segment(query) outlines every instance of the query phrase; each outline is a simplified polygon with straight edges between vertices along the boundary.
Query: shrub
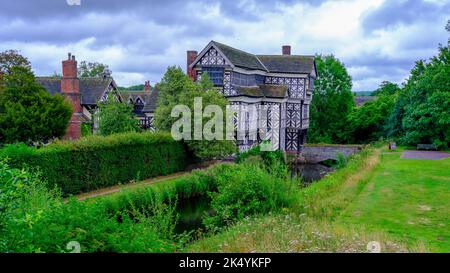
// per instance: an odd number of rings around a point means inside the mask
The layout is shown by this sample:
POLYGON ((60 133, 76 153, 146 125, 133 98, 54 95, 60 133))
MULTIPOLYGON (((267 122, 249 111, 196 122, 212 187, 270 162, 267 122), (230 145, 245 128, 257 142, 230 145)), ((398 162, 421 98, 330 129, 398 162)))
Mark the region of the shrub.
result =
POLYGON ((11 168, 6 164, 0 162, 0 197, 1 201, 0 252, 69 252, 66 247, 69 242, 75 241, 80 244, 82 252, 173 252, 176 248, 172 232, 174 224, 173 212, 174 208, 163 204, 156 198, 152 204, 154 209, 151 218, 144 214, 133 213, 132 217, 118 211, 121 221, 111 215, 101 206, 96 203, 85 203, 72 198, 66 205, 62 200, 58 191, 48 191, 43 182, 35 175, 23 170, 11 168))
POLYGON ((285 179, 281 179, 268 173, 265 169, 254 163, 245 163, 234 166, 236 167, 226 170, 217 177, 218 188, 218 192, 210 193, 212 199, 211 206, 215 212, 215 214, 204 219, 205 226, 213 230, 228 225, 251 215, 261 213, 267 213, 270 211, 275 211, 283 207, 289 206, 293 200, 293 195, 296 191, 296 186, 289 180, 285 179))
POLYGON ((287 174, 288 170, 286 163, 285 156, 283 152, 279 150, 273 151, 262 151, 259 145, 246 151, 238 153, 236 157, 236 163, 242 163, 247 161, 253 157, 260 158, 266 170, 273 175, 281 178, 285 178, 287 174))
POLYGON ((29 166, 31 168, 40 170, 44 179, 48 182, 50 187, 59 186, 65 195, 89 191, 100 188, 130 181, 137 177, 146 178, 173 173, 184 169, 187 163, 187 159, 184 146, 181 142, 174 141, 169 134, 159 133, 124 133, 106 137, 92 136, 70 142, 57 142, 40 149, 33 148, 22 145, 10 145, 0 151, 0 158, 8 158, 10 164, 15 167, 29 166))
POLYGON ((67 126, 72 114, 72 105, 59 94, 52 95, 35 81, 35 76, 29 67, 21 67, 15 66, 10 69, 9 74, 6 74, 4 80, 4 86, 0 86, 0 143, 29 142, 47 142, 52 139, 64 136, 67 126))
POLYGON ((98 133, 105 136, 113 134, 129 132, 138 132, 140 129, 139 125, 139 121, 134 117, 132 104, 119 102, 111 95, 103 102, 98 103, 99 110, 98 115, 99 124, 98 125, 98 133))

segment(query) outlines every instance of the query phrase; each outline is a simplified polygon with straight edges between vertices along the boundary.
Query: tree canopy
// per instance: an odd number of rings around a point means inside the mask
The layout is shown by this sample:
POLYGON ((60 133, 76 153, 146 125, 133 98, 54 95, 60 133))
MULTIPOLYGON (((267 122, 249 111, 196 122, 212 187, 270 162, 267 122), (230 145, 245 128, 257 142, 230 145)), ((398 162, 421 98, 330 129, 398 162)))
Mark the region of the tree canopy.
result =
POLYGON ((52 95, 35 81, 35 76, 27 65, 24 66, 13 66, 8 68, 8 72, 2 81, 0 89, 0 143, 29 142, 46 142, 52 139, 64 136, 72 113, 72 105, 59 94, 52 95))
MULTIPOLYGON (((160 94, 157 108, 155 114, 155 125, 158 130, 171 131, 173 123, 180 119, 171 117, 172 108, 178 105, 187 105, 193 114, 194 98, 202 98, 202 111, 209 105, 218 105, 222 111, 225 123, 225 118, 226 106, 228 102, 225 97, 212 87, 213 85, 206 73, 202 75, 201 79, 195 84, 179 67, 172 67, 168 68, 164 76, 158 86, 160 94)), ((234 141, 226 140, 205 140, 194 140, 194 130, 191 133, 191 140, 186 140, 187 145, 196 156, 202 158, 214 158, 228 155, 236 151, 236 147, 234 141)), ((214 117, 202 117, 202 124, 206 123, 214 117)), ((223 126, 221 133, 225 136, 225 126, 223 126)), ((191 119, 192 128, 194 128, 194 118, 191 119)), ((214 130, 221 130, 220 128, 214 128, 214 130)))
POLYGON ((130 132, 136 132, 140 130, 139 121, 134 117, 133 110, 133 105, 127 103, 123 103, 116 100, 113 96, 109 96, 106 101, 98 103, 99 110, 98 113, 98 121, 99 119, 98 130, 99 134, 104 136, 113 134, 117 133, 130 132))
POLYGON ((5 51, 0 53, 0 73, 9 74, 11 73, 11 69, 14 67, 22 67, 26 68, 31 69, 31 65, 28 59, 25 57, 19 54, 20 53, 16 50, 7 50, 5 51))
POLYGON ((108 70, 108 66, 104 64, 97 62, 91 62, 81 61, 78 66, 78 77, 101 77, 106 68, 108 70))
POLYGON ((337 143, 342 142, 344 137, 343 132, 346 126, 345 122, 347 117, 352 110, 354 106, 353 94, 351 90, 352 86, 351 78, 346 69, 343 63, 332 55, 325 56, 319 55, 316 58, 318 78, 315 82, 314 95, 310 107, 310 128, 308 131, 309 142, 316 142, 337 143))

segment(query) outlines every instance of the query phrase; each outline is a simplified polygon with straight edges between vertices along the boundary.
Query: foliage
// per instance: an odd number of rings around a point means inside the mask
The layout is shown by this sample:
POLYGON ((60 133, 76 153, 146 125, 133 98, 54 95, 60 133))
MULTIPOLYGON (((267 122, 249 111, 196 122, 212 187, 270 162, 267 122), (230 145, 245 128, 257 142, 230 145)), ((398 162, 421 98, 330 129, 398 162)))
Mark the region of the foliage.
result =
POLYGON ((101 135, 105 136, 118 133, 132 132, 136 132, 140 130, 139 121, 134 117, 132 104, 124 103, 117 101, 113 96, 109 96, 104 102, 99 102, 98 105, 99 110, 98 113, 98 131, 101 135))
POLYGON ((326 56, 318 55, 316 58, 318 77, 314 84, 314 93, 310 108, 310 126, 308 138, 309 142, 316 143, 322 142, 329 143, 339 143, 344 141, 342 133, 346 126, 345 122, 348 115, 352 110, 354 106, 353 94, 351 91, 352 85, 351 78, 346 69, 343 63, 332 55, 326 56))
MULTIPOLYGON (((119 214, 122 220, 118 222, 116 217, 112 217, 105 211, 103 207, 95 203, 91 204, 72 199, 66 205, 56 191, 49 192, 35 176, 23 171, 15 169, 9 169, 5 164, 1 163, 0 176, 3 182, 9 182, 0 184, 2 199, 5 192, 11 197, 7 200, 14 204, 8 207, 9 217, 3 219, 0 231, 0 252, 68 252, 67 244, 72 241, 80 243, 80 252, 172 252, 176 247, 173 243, 171 235, 165 236, 155 222, 143 215, 135 215, 134 219, 125 214, 119 214)), ((162 209, 156 219, 165 223, 166 228, 173 224, 170 220, 171 216, 166 209, 162 209)), ((162 207, 161 203, 154 207, 162 207)))
POLYGON ((52 139, 64 136, 69 121, 72 114, 72 105, 59 94, 52 95, 35 81, 34 75, 29 68, 25 67, 14 66, 9 69, 9 74, 4 76, 4 85, 0 92, 0 143, 29 142, 34 142, 39 141, 46 142, 52 139))
POLYGON ((383 81, 380 85, 380 87, 371 94, 374 96, 383 96, 394 95, 400 92, 400 88, 397 84, 387 81, 383 81))
POLYGON ((405 88, 406 95, 408 102, 403 108, 404 112, 402 120, 402 128, 406 134, 401 139, 405 144, 412 145, 420 143, 431 143, 442 149, 450 148, 450 81, 449 77, 450 73, 450 43, 445 47, 440 47, 438 55, 430 59, 430 62, 426 63, 422 72, 418 77, 416 81, 412 79, 406 83, 405 88))
POLYGON ((5 51, 0 53, 0 73, 10 74, 13 67, 20 67, 24 68, 31 69, 31 65, 28 59, 25 57, 19 54, 20 53, 16 50, 7 50, 5 51))
MULTIPOLYGON (((221 94, 212 88, 212 84, 209 80, 207 74, 203 75, 201 80, 197 83, 193 83, 189 77, 178 67, 169 67, 158 86, 160 91, 158 100, 158 107, 155 113, 155 125, 158 130, 171 131, 172 125, 178 118, 171 117, 172 108, 178 105, 187 105, 193 114, 194 98, 202 97, 202 111, 209 105, 217 105, 222 109, 224 121, 226 117, 225 113, 226 106, 228 102, 221 94)), ((191 131, 191 140, 186 140, 188 146, 195 156, 202 158, 213 158, 220 157, 234 153, 236 149, 233 141, 229 140, 194 140, 193 134, 194 130, 191 131)), ((202 117, 202 125, 213 118, 202 117)), ((225 137, 225 132, 226 126, 223 126, 222 136, 225 137)), ((194 128, 194 118, 191 118, 192 129, 194 128)), ((218 128, 213 129, 218 131, 218 128)))
POLYGON ((78 77, 82 78, 83 77, 101 77, 103 72, 107 69, 108 69, 108 66, 104 64, 96 62, 91 62, 81 61, 79 65, 78 66, 78 77))
POLYGON ((81 135, 84 136, 89 136, 93 134, 93 126, 92 122, 83 122, 81 125, 81 135))
POLYGON ((140 177, 145 178, 173 173, 184 169, 187 163, 186 153, 183 143, 174 141, 170 135, 163 133, 151 133, 128 133, 112 135, 107 137, 91 136, 75 141, 67 142, 57 142, 40 149, 33 148, 22 145, 10 145, 0 150, 0 158, 9 158, 10 165, 20 168, 26 165, 33 169, 39 169, 42 173, 43 177, 47 180, 50 187, 58 186, 65 195, 78 193, 127 182, 133 180, 139 172, 140 177))
POLYGON ((382 93, 378 93, 379 97, 375 100, 367 102, 360 107, 356 108, 353 112, 351 112, 347 118, 348 121, 346 131, 347 134, 346 141, 352 143, 366 143, 377 140, 381 137, 385 136, 385 128, 390 114, 393 108, 396 96, 382 93))
POLYGON ((135 85, 127 87, 119 87, 117 88, 121 91, 143 91, 144 89, 144 85, 142 84, 138 84, 140 85, 135 85))
POLYGON ((285 178, 288 171, 285 159, 285 156, 283 152, 279 150, 273 151, 261 151, 261 147, 262 146, 258 145, 246 151, 238 153, 236 157, 236 163, 242 163, 246 161, 251 161, 255 157, 261 159, 264 167, 271 174, 281 178, 285 178))
POLYGON ((211 230, 215 230, 233 223, 251 215, 278 211, 291 204, 293 195, 296 191, 296 185, 289 180, 279 178, 272 175, 258 164, 250 163, 243 163, 235 166, 235 168, 226 170, 217 177, 218 191, 210 194, 212 199, 211 206, 215 212, 215 214, 205 217, 204 220, 205 225, 211 230))

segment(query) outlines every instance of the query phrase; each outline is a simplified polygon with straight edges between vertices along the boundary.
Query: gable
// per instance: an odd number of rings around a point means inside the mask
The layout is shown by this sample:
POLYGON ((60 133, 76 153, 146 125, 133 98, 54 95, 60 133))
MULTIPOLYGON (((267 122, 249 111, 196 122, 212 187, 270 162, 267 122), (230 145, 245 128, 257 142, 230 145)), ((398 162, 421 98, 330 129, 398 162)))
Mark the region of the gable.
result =
POLYGON ((234 67, 234 66, 231 62, 221 51, 213 42, 210 42, 200 53, 194 61, 194 62, 189 66, 194 67, 197 65, 206 66, 227 66, 234 67))

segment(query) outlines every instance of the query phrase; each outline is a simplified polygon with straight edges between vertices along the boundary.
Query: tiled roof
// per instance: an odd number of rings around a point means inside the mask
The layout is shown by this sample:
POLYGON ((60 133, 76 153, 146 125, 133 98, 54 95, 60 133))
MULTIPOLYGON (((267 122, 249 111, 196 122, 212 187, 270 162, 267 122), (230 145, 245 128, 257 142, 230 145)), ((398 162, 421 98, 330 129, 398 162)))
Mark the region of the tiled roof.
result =
POLYGON ((212 41, 222 52, 234 65, 239 67, 253 69, 257 69, 265 71, 267 71, 266 69, 261 63, 255 55, 248 53, 243 51, 215 41, 212 41))
POLYGON ((211 41, 229 60, 235 66, 248 69, 257 69, 270 72, 279 73, 303 73, 310 74, 314 69, 314 56, 298 55, 255 55, 229 46, 215 41, 211 41))
POLYGON ((146 104, 144 107, 142 112, 147 113, 154 113, 157 107, 158 101, 159 89, 155 86, 151 92, 149 98, 147 102, 146 100, 146 104))
POLYGON ((252 87, 238 87, 237 90, 238 88, 239 95, 253 97, 259 97, 278 98, 282 98, 286 97, 287 93, 287 87, 283 85, 276 85, 265 84, 261 85, 252 87))
POLYGON ((289 55, 257 55, 258 58, 270 72, 287 73, 305 73, 309 74, 314 68, 314 56, 289 55))
MULTIPOLYGON (((81 96, 81 104, 86 105, 95 105, 109 85, 111 84, 112 78, 79 78, 79 84, 81 96)), ((61 93, 61 79, 53 77, 36 77, 36 81, 39 83, 52 94, 61 93)))
POLYGON ((354 97, 354 101, 356 105, 357 106, 361 106, 367 102, 377 99, 377 97, 373 96, 356 96, 354 97))

